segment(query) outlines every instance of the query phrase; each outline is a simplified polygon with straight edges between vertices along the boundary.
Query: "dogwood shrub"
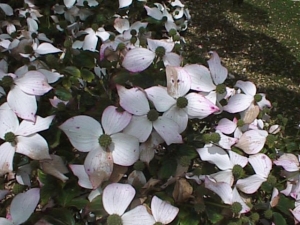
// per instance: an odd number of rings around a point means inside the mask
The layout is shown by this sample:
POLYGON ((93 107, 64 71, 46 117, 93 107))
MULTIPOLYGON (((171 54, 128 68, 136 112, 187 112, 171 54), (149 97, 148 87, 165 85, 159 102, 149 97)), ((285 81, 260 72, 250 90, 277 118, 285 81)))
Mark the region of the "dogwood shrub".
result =
POLYGON ((286 119, 281 116, 273 120, 269 115, 272 106, 263 93, 258 93, 255 84, 249 81, 229 80, 227 70, 222 64, 218 52, 212 51, 206 65, 190 64, 183 60, 184 45, 185 41, 181 34, 187 28, 190 17, 189 11, 181 1, 163 1, 159 3, 136 0, 105 1, 97 0, 25 1, 5 1, 0 4, 0 136, 1 140, 0 151, 0 222, 5 225, 30 224, 150 224, 288 224, 300 222, 299 189, 299 157, 295 152, 297 146, 284 142, 286 119))

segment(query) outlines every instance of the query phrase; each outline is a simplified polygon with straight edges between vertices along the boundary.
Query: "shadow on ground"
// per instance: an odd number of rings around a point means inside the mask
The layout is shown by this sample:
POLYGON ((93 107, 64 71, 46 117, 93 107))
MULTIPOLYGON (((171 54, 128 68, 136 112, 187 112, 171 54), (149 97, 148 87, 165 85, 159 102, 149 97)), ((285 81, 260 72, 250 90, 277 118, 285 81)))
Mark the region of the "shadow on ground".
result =
POLYGON ((235 76, 240 79, 249 79, 258 84, 261 82, 268 82, 272 83, 272 89, 265 85, 267 95, 272 93, 271 100, 278 102, 281 109, 289 115, 296 112, 287 110, 287 107, 294 108, 300 104, 299 86, 300 84, 300 64, 292 54, 290 49, 285 46, 274 38, 258 31, 257 27, 267 27, 272 21, 269 20, 268 12, 245 2, 241 7, 232 7, 232 1, 202 0, 196 0, 192 1, 187 1, 188 8, 191 8, 192 18, 191 25, 185 35, 187 41, 186 52, 189 63, 205 63, 204 56, 211 50, 216 50, 222 58, 228 68, 235 76), (294 90, 284 87, 274 90, 274 83, 281 83, 281 79, 288 79, 292 85, 298 87, 298 93, 294 90), (231 15, 235 15, 239 22, 235 21, 227 16, 229 11, 231 15), (259 75, 259 80, 255 75, 259 75), (294 102, 289 100, 294 98, 294 102), (195 9, 197 5, 197 12, 195 9))

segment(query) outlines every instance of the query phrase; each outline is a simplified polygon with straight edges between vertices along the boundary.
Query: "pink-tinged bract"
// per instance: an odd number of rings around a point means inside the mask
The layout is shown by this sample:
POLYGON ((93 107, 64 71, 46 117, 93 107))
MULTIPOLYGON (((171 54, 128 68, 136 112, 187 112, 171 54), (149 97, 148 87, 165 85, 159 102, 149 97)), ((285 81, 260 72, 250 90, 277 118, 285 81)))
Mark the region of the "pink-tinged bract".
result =
POLYGON ((221 65, 221 61, 217 53, 216 52, 212 52, 211 57, 207 62, 209 66, 210 72, 214 82, 216 85, 221 84, 226 80, 228 74, 228 70, 223 66, 221 65))
POLYGON ((127 184, 116 183, 112 183, 112 184, 107 185, 103 191, 103 195, 102 199, 104 208, 108 214, 113 215, 111 214, 123 215, 125 211, 128 207, 130 203, 133 199, 135 195, 135 190, 131 185, 127 184))
POLYGON ((121 34, 125 31, 129 29, 130 27, 130 25, 128 19, 120 18, 116 18, 114 21, 114 28, 121 34))
POLYGON ((243 150, 245 153, 250 154, 255 154, 261 151, 266 141, 266 137, 268 136, 268 132, 263 130, 250 130, 243 133, 238 142, 235 146, 243 150))
POLYGON ((158 48, 156 47, 162 47, 164 48, 166 52, 171 52, 174 47, 175 43, 173 42, 171 42, 166 39, 167 40, 161 39, 163 40, 157 40, 148 38, 147 40, 148 46, 151 51, 156 52, 154 51, 158 48))
POLYGON ((262 177, 266 178, 268 177, 270 172, 272 168, 272 162, 270 158, 266 155, 262 153, 260 153, 253 155, 249 156, 249 162, 252 166, 256 174, 260 175, 262 177))
POLYGON ((128 125, 131 119, 132 115, 124 110, 123 112, 117 111, 117 107, 113 106, 108 106, 103 112, 101 120, 101 123, 105 132, 105 134, 109 135, 120 132, 121 131, 128 125))
POLYGON ((143 71, 149 67, 153 61, 155 57, 155 53, 145 48, 137 47, 139 48, 130 49, 132 50, 128 51, 123 60, 122 65, 123 67, 132 72, 139 72, 143 71))
POLYGON ((120 105, 128 112, 132 114, 140 116, 148 113, 150 109, 147 97, 146 98, 146 93, 144 93, 141 89, 137 88, 126 89, 125 87, 118 85, 117 87, 119 98, 120 96, 120 105))
POLYGON ((184 66, 185 71, 190 75, 191 81, 191 89, 197 91, 209 92, 213 90, 215 90, 216 86, 214 85, 211 77, 210 72, 207 68, 201 65, 195 64, 190 64, 192 65, 188 65, 184 66))
POLYGON ((299 169, 299 161, 297 157, 293 154, 289 153, 285 153, 282 155, 276 160, 273 163, 278 166, 282 166, 285 170, 291 172, 298 171, 299 169))
POLYGON ((86 173, 88 174, 90 182, 91 182, 93 189, 96 189, 100 184, 101 186, 102 182, 108 180, 111 174, 112 174, 113 166, 113 158, 111 153, 104 151, 99 145, 99 147, 89 152, 85 159, 84 165, 86 173))
POLYGON ((257 90, 256 91, 256 87, 252 82, 248 81, 243 81, 239 80, 237 81, 235 86, 239 88, 247 95, 253 96, 255 95, 257 90))
POLYGON ((88 152, 93 149, 94 149, 99 146, 99 142, 98 139, 103 133, 102 129, 98 121, 88 116, 82 115, 80 116, 76 116, 69 119, 59 126, 60 129, 63 130, 68 137, 71 143, 74 147, 80 151, 84 152, 88 152))
POLYGON ((225 134, 232 134, 235 130, 237 127, 237 126, 236 122, 230 120, 226 118, 222 118, 218 123, 218 124, 216 128, 216 130, 218 130, 225 134))
POLYGON ((253 100, 253 96, 248 95, 244 94, 234 94, 229 100, 227 105, 223 106, 224 111, 226 111, 230 113, 234 113, 241 112, 245 110, 250 106, 254 99, 253 100))
POLYGON ((34 211, 39 201, 40 197, 40 189, 38 188, 32 188, 25 192, 20 194, 16 195, 12 201, 10 208, 10 213, 14 224, 21 224, 27 220, 31 215, 34 211))
POLYGON ((88 175, 85 170, 84 165, 77 165, 73 164, 68 166, 70 167, 70 168, 74 174, 74 175, 78 177, 78 183, 81 187, 89 189, 92 189, 93 187, 92 183, 91 183, 89 178, 88 175))
POLYGON ((130 166, 132 165, 138 160, 139 156, 139 141, 136 137, 123 133, 118 133, 111 135, 112 143, 112 145, 108 147, 112 153, 114 163, 119 165, 126 166, 130 166))
POLYGON ((10 143, 6 142, 1 145, 0 146, 0 176, 4 175, 4 174, 13 170, 13 159, 15 152, 15 147, 10 143))
POLYGON ((147 225, 151 225, 155 224, 155 221, 152 215, 148 212, 146 207, 143 205, 139 205, 133 209, 123 214, 121 218, 122 218, 122 224, 125 225, 142 225, 140 224, 147 225))
POLYGON ((206 176, 205 179, 205 188, 206 188, 212 191, 218 195, 223 201, 226 204, 231 204, 232 202, 232 190, 230 184, 223 182, 215 182, 211 180, 211 179, 206 176))
POLYGON ((160 222, 163 224, 168 224, 172 222, 178 214, 179 210, 177 207, 173 206, 169 203, 158 198, 159 197, 153 196, 151 203, 151 210, 154 218, 156 222, 160 222))
POLYGON ((255 174, 243 179, 239 179, 236 184, 236 187, 243 192, 247 194, 252 194, 256 192, 263 182, 265 182, 267 179, 259 175, 255 174))

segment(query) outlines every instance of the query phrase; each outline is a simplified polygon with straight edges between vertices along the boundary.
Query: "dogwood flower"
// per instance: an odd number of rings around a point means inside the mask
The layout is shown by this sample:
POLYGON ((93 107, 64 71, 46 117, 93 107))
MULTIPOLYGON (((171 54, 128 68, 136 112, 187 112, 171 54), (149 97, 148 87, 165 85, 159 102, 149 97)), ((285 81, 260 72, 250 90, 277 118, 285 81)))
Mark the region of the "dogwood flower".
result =
POLYGON ((126 89, 125 87, 118 85, 117 88, 120 99, 120 105, 127 111, 133 115, 130 122, 123 132, 134 136, 138 138, 140 142, 146 141, 154 128, 157 132, 165 141, 169 145, 173 143, 182 143, 182 138, 178 130, 179 129, 177 123, 170 119, 164 116, 159 116, 158 112, 154 109, 150 109, 149 103, 145 93, 141 89, 137 88, 126 89))
POLYGON ((51 158, 48 152, 48 145, 45 139, 40 135, 35 132, 47 130, 55 116, 49 116, 44 118, 37 116, 35 123, 29 121, 23 120, 19 125, 19 121, 15 113, 12 111, 7 103, 5 103, 0 106, 0 122, 1 126, 0 133, 0 138, 5 141, 0 147, 0 175, 2 175, 13 170, 13 159, 15 152, 23 154, 35 160, 51 159, 51 158))
POLYGON ((239 179, 236 184, 236 187, 243 192, 249 194, 256 192, 263 182, 265 182, 272 168, 272 162, 270 158, 266 155, 261 153, 257 153, 259 154, 249 156, 249 162, 252 166, 256 174, 255 174, 243 179, 239 179))
POLYGON ((209 176, 213 178, 218 182, 224 182, 229 183, 231 187, 234 181, 234 177, 232 171, 235 165, 239 165, 243 168, 247 165, 248 161, 247 157, 242 156, 230 150, 227 152, 221 148, 212 144, 207 144, 202 148, 197 149, 197 151, 200 157, 203 161, 207 161, 214 164, 220 169, 223 170, 209 176))
POLYGON ((29 71, 20 77, 14 74, 3 74, 4 76, 0 78, 2 81, 2 83, 11 88, 7 96, 7 101, 11 109, 16 113, 18 117, 28 120, 35 121, 36 116, 35 116, 37 109, 36 96, 41 96, 53 88, 48 84, 47 80, 43 74, 37 71, 29 71))
POLYGON ((120 132, 127 126, 131 119, 131 115, 126 112, 118 112, 116 107, 110 106, 104 110, 101 121, 102 127, 98 121, 88 116, 81 115, 73 117, 64 122, 60 127, 65 133, 74 147, 80 151, 85 152, 89 152, 85 160, 84 167, 86 172, 89 176, 94 188, 98 187, 103 180, 109 178, 113 166, 112 162, 124 166, 129 166, 135 163, 139 156, 139 144, 138 139, 133 136, 120 132), (103 134, 102 126, 105 132, 103 134))
POLYGON ((147 225, 152 225, 154 224, 152 216, 148 213, 146 207, 142 205, 138 206, 131 210, 127 212, 125 212, 135 195, 135 190, 132 186, 128 184, 114 183, 107 185, 103 192, 102 200, 103 202, 103 206, 106 212, 110 215, 107 220, 108 225, 118 224, 127 225, 136 225, 140 224, 147 225))
POLYGON ((241 89, 244 93, 237 93, 230 98, 227 105, 224 106, 223 109, 228 112, 232 113, 241 112, 245 110, 255 101, 257 105, 258 105, 260 109, 264 108, 265 106, 270 107, 271 107, 271 103, 265 98, 265 94, 256 94, 256 87, 252 82, 248 81, 242 81, 238 80, 235 86, 241 89))
POLYGON ((157 86, 151 87, 145 90, 149 99, 150 99, 156 108, 160 112, 164 112, 164 116, 173 120, 179 125, 179 132, 181 133, 186 129, 189 118, 197 118, 202 119, 219 110, 220 109, 210 101, 200 94, 192 92, 193 93, 187 93, 190 89, 191 84, 189 75, 185 72, 183 68, 177 67, 167 66, 166 68, 168 89, 161 86, 157 86))

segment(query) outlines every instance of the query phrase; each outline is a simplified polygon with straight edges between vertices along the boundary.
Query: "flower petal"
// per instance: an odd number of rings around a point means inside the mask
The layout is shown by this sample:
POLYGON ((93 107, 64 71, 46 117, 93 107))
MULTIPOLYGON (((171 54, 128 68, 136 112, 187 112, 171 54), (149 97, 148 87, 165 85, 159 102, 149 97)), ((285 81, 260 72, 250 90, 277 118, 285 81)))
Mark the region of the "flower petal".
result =
POLYGON ((94 52, 96 49, 98 41, 98 37, 96 35, 94 31, 91 31, 90 33, 85 36, 82 48, 84 50, 86 50, 94 52))
POLYGON ((240 155, 237 153, 232 151, 228 151, 230 159, 233 165, 240 165, 241 167, 245 167, 248 163, 248 158, 244 156, 240 155))
POLYGON ((116 183, 112 183, 112 184, 107 185, 103 192, 103 198, 102 196, 103 206, 104 208, 108 214, 113 215, 111 214, 123 215, 123 214, 133 199, 135 195, 135 190, 131 185, 127 184, 116 183))
POLYGON ((21 193, 15 196, 12 201, 10 208, 10 213, 14 224, 21 224, 27 220, 31 215, 34 211, 39 201, 40 197, 40 189, 38 188, 32 188, 25 192, 26 193, 21 193))
POLYGON ((252 82, 248 81, 243 81, 239 80, 237 81, 235 86, 239 88, 247 95, 253 96, 255 95, 257 90, 256 91, 256 87, 252 82))
POLYGON ((119 0, 119 8, 123 8, 128 6, 132 4, 132 0, 119 0))
POLYGON ((146 89, 145 88, 145 92, 147 93, 147 96, 149 99, 154 105, 157 111, 162 112, 164 112, 168 110, 172 105, 176 104, 176 100, 168 94, 167 89, 161 86, 154 86, 146 89))
POLYGON ((48 83, 47 79, 43 73, 36 71, 28 71, 27 73, 22 76, 22 77, 17 79, 14 81, 17 86, 24 92, 27 94, 39 96, 44 94, 51 90, 52 88, 48 83))
POLYGON ((205 188, 206 188, 212 191, 218 195, 223 201, 226 204, 232 204, 232 190, 230 186, 230 184, 223 182, 215 182, 210 179, 206 176, 205 179, 205 188))
POLYGON ((210 101, 200 94, 196 93, 189 93, 189 94, 185 96, 188 101, 188 104, 186 108, 187 114, 192 118, 197 118, 201 119, 206 117, 215 112, 219 111, 219 108, 210 101))
POLYGON ((99 147, 89 152, 85 160, 84 165, 86 172, 88 175, 90 180, 93 187, 93 189, 95 189, 103 183, 101 182, 108 180, 112 172, 113 168, 113 160, 111 154, 111 153, 104 151, 99 145, 99 147))
POLYGON ((179 133, 179 128, 177 123, 170 119, 166 117, 162 116, 163 117, 159 117, 156 121, 153 122, 153 126, 154 128, 157 132, 165 141, 167 145, 173 144, 176 143, 183 143, 182 137, 179 133))
POLYGON ((155 196, 153 196, 151 203, 151 210, 154 218, 156 222, 159 222, 163 224, 168 224, 172 222, 178 214, 179 210, 177 207, 173 206, 167 202, 162 200, 159 198, 155 196))
POLYGON ((119 165, 126 166, 130 166, 132 165, 138 160, 139 156, 139 141, 137 138, 127 134, 121 133, 116 133, 118 134, 113 134, 111 137, 113 143, 112 144, 109 148, 112 152, 113 159, 114 163, 119 165))
POLYGON ((221 84, 226 80, 228 72, 226 68, 225 67, 221 65, 221 61, 217 53, 216 52, 212 52, 211 58, 206 62, 208 63, 212 78, 213 78, 214 82, 216 85, 221 84))
POLYGON ((267 131, 261 130, 250 130, 243 133, 238 142, 235 146, 243 150, 245 153, 250 154, 255 154, 259 152, 263 147, 266 141, 266 138, 268 135, 267 131))
POLYGON ((35 123, 31 121, 23 120, 18 128, 16 129, 15 134, 16 135, 26 136, 45 130, 47 130, 52 122, 53 118, 54 120, 54 114, 53 116, 49 116, 45 118, 43 118, 39 116, 36 117, 36 119, 35 123))
POLYGON ((218 143, 219 146, 227 150, 231 150, 231 146, 237 143, 238 139, 237 138, 233 138, 225 135, 219 131, 217 129, 216 134, 217 132, 220 136, 220 141, 218 143))
POLYGON ((36 97, 33 95, 29 95, 25 93, 17 86, 13 86, 9 93, 8 92, 7 101, 10 107, 16 114, 19 117, 26 120, 35 121, 35 116, 37 109, 36 97))
POLYGON ((151 122, 148 120, 147 116, 133 116, 130 123, 129 124, 123 131, 125 133, 133 136, 139 139, 140 142, 143 142, 147 140, 151 133, 153 127, 151 122))
MULTIPOLYGON (((0 224, 3 225, 16 225, 14 223, 5 218, 0 218, 0 224)), ((0 5, 1 7, 1 3, 0 5)))
POLYGON ((236 184, 236 187, 243 192, 247 194, 252 194, 256 192, 263 182, 264 182, 268 179, 261 177, 260 175, 254 174, 256 175, 253 175, 243 179, 239 179, 236 184))
POLYGON ((116 18, 114 22, 114 28, 121 34, 125 31, 129 29, 130 27, 130 25, 128 19, 118 18, 116 18))
POLYGON ((149 105, 148 100, 145 93, 141 90, 139 88, 135 88, 127 89, 125 87, 118 85, 117 87, 118 93, 120 100, 120 105, 127 111, 132 114, 137 115, 144 115, 148 113, 150 109, 149 105))
POLYGON ((72 164, 74 165, 69 165, 70 168, 74 174, 74 175, 78 177, 78 183, 81 187, 89 189, 92 189, 93 187, 88 176, 88 175, 85 170, 84 165, 78 165, 72 164))
POLYGON ((266 178, 268 177, 270 172, 272 168, 272 162, 270 158, 266 155, 262 153, 260 153, 253 155, 249 156, 249 162, 252 166, 257 175, 259 175, 262 177, 266 178))
POLYGON ((4 140, 4 137, 6 133, 11 132, 15 133, 15 131, 18 127, 19 126, 19 122, 17 117, 15 113, 11 110, 8 104, 9 103, 3 103, 0 107, 0 123, 1 127, 0 132, 0 138, 4 140))
POLYGON ((53 46, 52 44, 48 43, 43 43, 39 45, 35 51, 37 53, 42 55, 43 54, 47 54, 61 52, 63 51, 53 46))
POLYGON ((7 16, 12 16, 13 14, 13 10, 11 6, 7 4, 1 3, 0 2, 0 7, 4 12, 7 16))
POLYGON ((233 194, 232 199, 232 203, 237 202, 239 202, 242 206, 242 210, 238 213, 246 213, 250 211, 250 207, 245 203, 238 192, 236 187, 234 187, 232 194, 233 194))
POLYGON ((189 75, 182 67, 166 66, 167 89, 167 91, 171 97, 177 98, 183 96, 190 90, 191 84, 191 80, 189 75))
POLYGON ((230 98, 227 105, 224 106, 223 109, 228 112, 233 113, 240 112, 245 110, 250 106, 254 99, 253 96, 242 94, 236 94, 230 98))
POLYGON ((234 122, 226 118, 222 118, 218 123, 217 128, 216 126, 216 130, 218 130, 225 134, 232 134, 235 130, 237 126, 238 125, 234 122))
POLYGON ((108 106, 103 112, 101 121, 105 134, 109 135, 120 132, 121 131, 128 125, 132 117, 132 115, 125 111, 121 112, 119 112, 115 106, 108 106))
POLYGON ((41 135, 37 134, 32 135, 24 137, 22 136, 17 136, 17 139, 16 152, 20 153, 29 157, 32 159, 36 160, 51 159, 50 155, 49 154, 49 150, 48 145, 46 141, 41 135))
POLYGON ((13 159, 15 152, 15 147, 10 144, 12 143, 4 142, 0 147, 0 176, 3 176, 5 173, 10 172, 13 170, 13 159))
POLYGON ((151 225, 155 224, 155 221, 152 215, 148 212, 146 207, 144 205, 140 205, 122 215, 122 224, 125 225, 141 225, 139 224, 147 225, 151 225))
POLYGON ((87 152, 96 148, 100 145, 98 139, 103 133, 102 129, 98 121, 97 121, 91 117, 82 115, 83 116, 76 116, 69 119, 59 126, 60 129, 63 130, 68 137, 71 143, 74 147, 80 151, 85 152, 87 152))
POLYGON ((146 9, 147 13, 147 15, 157 20, 161 20, 162 19, 164 15, 163 14, 159 9, 155 7, 151 8, 146 5, 143 7, 146 9))
POLYGON ((196 64, 190 64, 192 65, 188 65, 184 66, 185 71, 190 75, 191 79, 191 89, 194 90, 198 91, 209 92, 213 90, 215 90, 216 86, 213 83, 210 73, 210 71, 204 66, 196 64))
POLYGON ((165 66, 178 66, 178 68, 181 64, 183 60, 182 56, 179 55, 173 52, 169 52, 165 54, 163 58, 163 62, 165 66))
POLYGON ((299 169, 299 161, 297 157, 293 154, 289 153, 284 153, 284 154, 280 156, 277 160, 274 161, 274 164, 278 166, 282 166, 285 170, 291 172, 298 171, 299 169))
POLYGON ((178 127, 178 132, 181 133, 187 128, 188 120, 188 115, 183 108, 182 110, 175 105, 172 107, 167 111, 163 114, 163 117, 166 117, 172 120, 178 124, 179 128, 178 127))
POLYGON ((171 52, 174 47, 175 43, 173 42, 168 41, 168 39, 157 40, 153 39, 147 38, 147 41, 149 49, 153 52, 155 52, 156 48, 158 47, 162 47, 164 48, 166 52, 171 52))
POLYGON ((219 168, 222 170, 228 170, 233 168, 233 165, 226 151, 221 148, 213 145, 212 144, 210 145, 204 145, 206 146, 202 148, 198 148, 197 151, 199 155, 203 161, 207 161, 214 164, 219 168))
POLYGON ((131 49, 131 50, 127 52, 122 63, 122 66, 128 70, 132 72, 139 72, 143 71, 149 67, 153 61, 155 57, 155 53, 145 48, 138 47, 138 48, 131 49))

